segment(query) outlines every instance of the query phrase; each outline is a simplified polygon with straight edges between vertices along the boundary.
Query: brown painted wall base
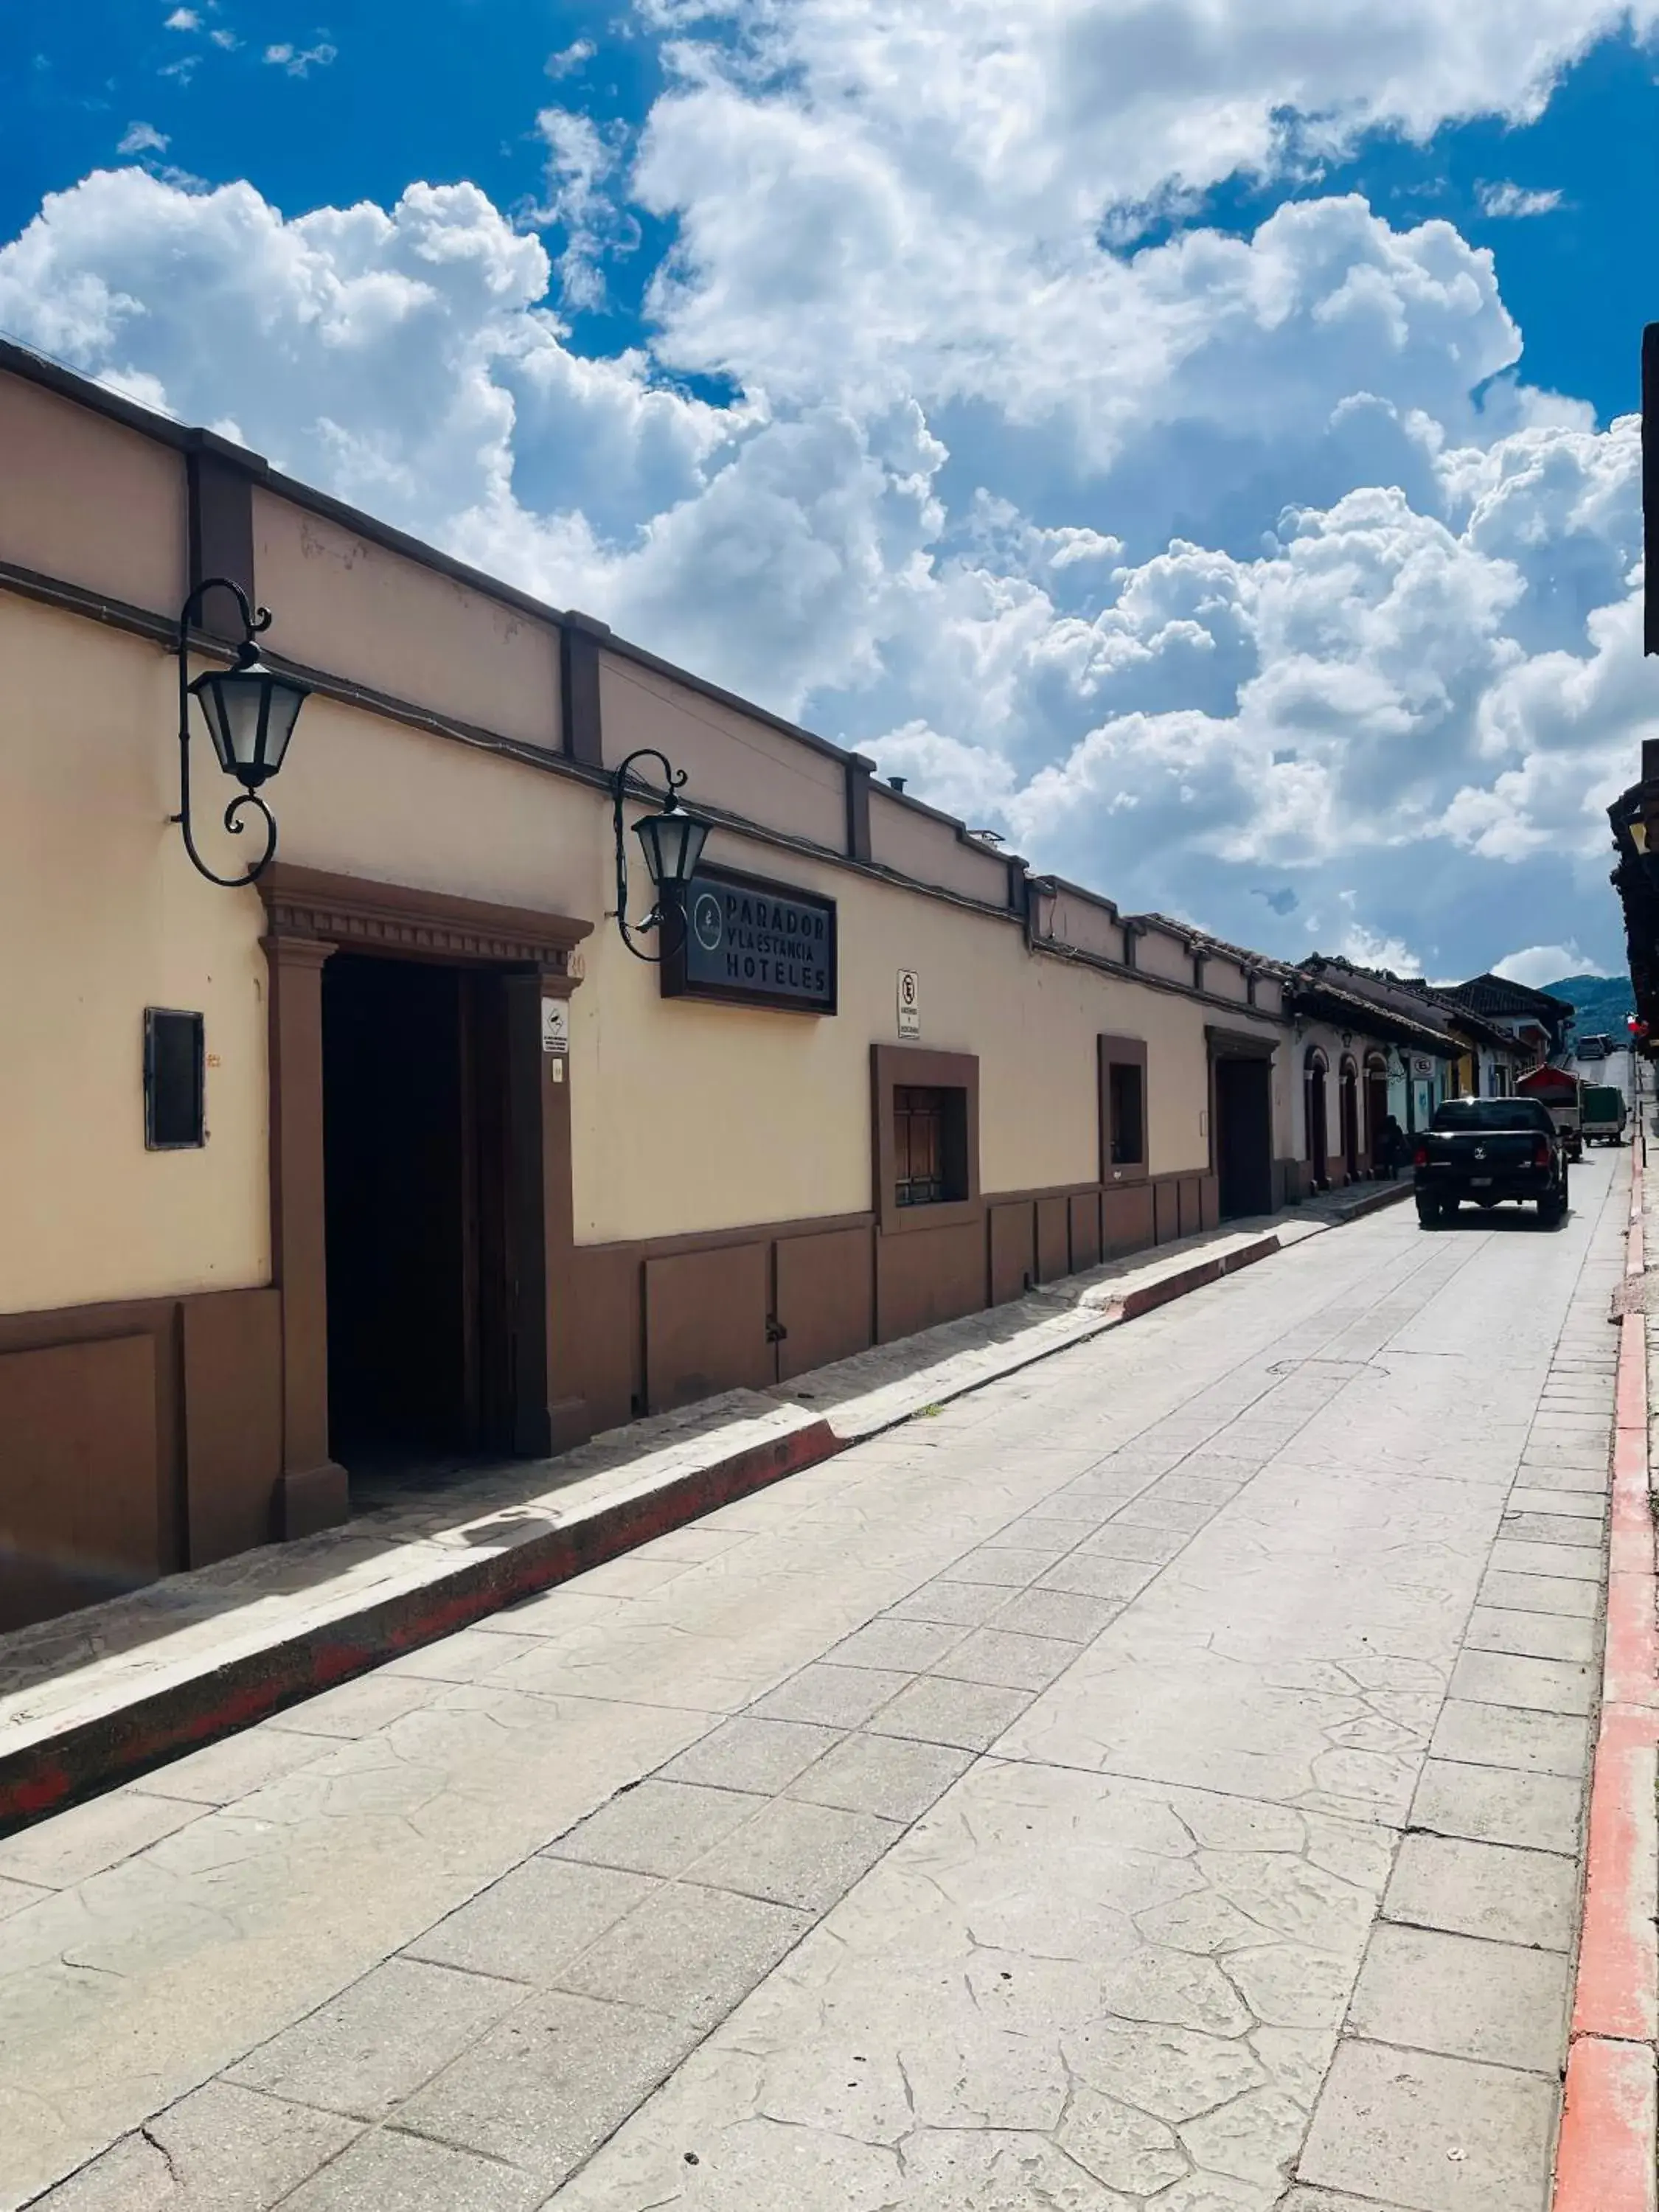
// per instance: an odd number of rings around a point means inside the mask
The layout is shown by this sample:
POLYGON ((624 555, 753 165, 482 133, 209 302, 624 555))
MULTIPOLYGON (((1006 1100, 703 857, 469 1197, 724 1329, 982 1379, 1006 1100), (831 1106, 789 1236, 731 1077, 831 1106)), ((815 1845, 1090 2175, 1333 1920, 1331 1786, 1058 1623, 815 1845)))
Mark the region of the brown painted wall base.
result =
MULTIPOLYGON (((51 1616, 173 1571, 337 1522, 346 1509, 339 1469, 325 1461, 315 1484, 282 1465, 283 1353, 280 1292, 267 1287, 0 1318, 0 1630, 51 1616)), ((1095 1185, 979 1199, 937 1227, 907 1220, 902 1233, 884 1234, 872 1214, 654 1242, 573 1249, 550 1390, 550 1425, 556 1450, 623 1422, 735 1387, 766 1387, 866 1348, 1018 1297, 1027 1287, 1215 1224, 1216 1178, 1195 1173, 1104 1188, 1095 1185)))
POLYGON ((270 1539, 280 1457, 281 1354, 276 1293, 267 1287, 0 1317, 0 1629, 23 1626, 186 1566, 204 1565, 270 1539))
POLYGON ((885 1233, 872 1215, 793 1223, 655 1242, 576 1248, 571 1255, 573 1325, 560 1376, 570 1437, 591 1433, 729 1388, 775 1385, 822 1364, 1019 1297, 1027 1288, 1218 1224, 1218 1188, 1213 1174, 1195 1172, 1120 1184, 1002 1194, 952 1206, 937 1227, 908 1218, 901 1233, 885 1233))

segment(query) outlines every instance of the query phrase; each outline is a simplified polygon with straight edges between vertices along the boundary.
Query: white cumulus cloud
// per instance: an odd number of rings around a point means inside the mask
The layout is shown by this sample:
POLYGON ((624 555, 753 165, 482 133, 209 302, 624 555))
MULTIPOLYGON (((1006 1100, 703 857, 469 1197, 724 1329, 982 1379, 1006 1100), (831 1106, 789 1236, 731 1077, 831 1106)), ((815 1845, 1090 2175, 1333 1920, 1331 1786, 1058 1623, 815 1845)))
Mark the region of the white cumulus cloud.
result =
POLYGON ((1493 964, 1491 972, 1524 987, 1536 989, 1584 971, 1584 957, 1576 945, 1534 945, 1512 952, 1493 964))
MULTIPOLYGON (((473 185, 411 184, 397 202, 281 215, 246 184, 188 190, 131 167, 56 193, 0 257, 0 325, 190 420, 225 421, 283 466, 857 746, 1042 866, 1277 951, 1340 950, 1411 972, 1473 971, 1507 945, 1616 957, 1602 811, 1659 712, 1639 657, 1638 442, 1633 422, 1600 428, 1582 401, 1532 389, 1493 259, 1442 220, 1395 226, 1356 196, 1288 200, 1246 237, 1192 225, 1198 194, 1233 171, 1309 170, 1372 124, 1423 137, 1449 118, 1534 116, 1565 63, 1620 21, 1651 28, 1659 4, 1411 0, 1383 11, 1354 0, 1058 0, 1041 11, 908 0, 648 0, 668 82, 635 139, 567 99, 540 113, 546 204, 510 219, 473 185), (563 312, 602 303, 611 258, 638 249, 637 210, 668 222, 676 243, 651 277, 647 337, 605 356, 575 350, 563 312), (1157 209, 1188 226, 1141 245, 1157 209)), ((300 75, 332 52, 278 45, 266 61, 300 75)), ((549 67, 574 76, 580 40, 549 67)))

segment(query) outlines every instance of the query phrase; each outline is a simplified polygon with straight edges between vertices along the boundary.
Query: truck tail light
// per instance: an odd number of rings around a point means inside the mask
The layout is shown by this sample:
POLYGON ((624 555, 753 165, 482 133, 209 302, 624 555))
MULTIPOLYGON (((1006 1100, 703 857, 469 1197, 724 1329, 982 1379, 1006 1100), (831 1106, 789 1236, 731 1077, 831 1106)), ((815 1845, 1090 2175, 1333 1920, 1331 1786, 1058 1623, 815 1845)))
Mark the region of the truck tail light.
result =
POLYGON ((1536 1140, 1533 1158, 1533 1164, 1539 1169, 1548 1169, 1551 1158, 1548 1141, 1540 1137, 1536 1140))
POLYGON ((1425 1145, 1420 1144, 1415 1149, 1413 1158, 1414 1168, 1426 1168, 1429 1164, 1429 1152, 1425 1145))

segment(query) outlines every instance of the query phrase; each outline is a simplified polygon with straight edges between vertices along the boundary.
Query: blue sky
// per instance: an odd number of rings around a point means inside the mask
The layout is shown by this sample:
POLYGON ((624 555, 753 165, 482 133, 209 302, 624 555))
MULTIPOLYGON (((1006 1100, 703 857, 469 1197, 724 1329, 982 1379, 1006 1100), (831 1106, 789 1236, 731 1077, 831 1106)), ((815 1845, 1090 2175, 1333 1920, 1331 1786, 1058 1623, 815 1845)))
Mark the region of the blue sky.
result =
POLYGON ((1599 41, 1562 78, 1537 121, 1517 126, 1491 117, 1443 128, 1419 144, 1395 131, 1369 134, 1350 158, 1327 165, 1288 196, 1280 185, 1235 182, 1212 193, 1194 219, 1248 230, 1285 197, 1355 191, 1396 222, 1443 216, 1472 243, 1493 252, 1502 295, 1526 338, 1522 370, 1533 383, 1591 401, 1602 423, 1639 405, 1639 329, 1659 316, 1659 231, 1645 212, 1659 207, 1659 57, 1625 33, 1599 41), (1494 183, 1559 202, 1533 217, 1487 212, 1494 183))
MULTIPOLYGON (((285 213, 367 198, 390 204, 410 179, 477 182, 505 210, 537 198, 545 150, 532 125, 537 107, 569 90, 592 116, 637 127, 664 85, 656 40, 617 7, 471 0, 413 7, 348 0, 316 18, 305 7, 198 6, 199 33, 165 29, 172 9, 119 0, 89 0, 72 12, 31 0, 0 19, 0 239, 21 230, 46 197, 112 161, 135 122, 167 135, 167 162, 216 185, 245 176, 285 213), (326 45, 335 58, 297 78, 262 56, 284 42, 300 54, 326 45), (596 47, 592 63, 551 79, 545 64, 583 40, 596 47), (238 40, 229 52, 212 46, 216 29, 238 40)), ((1445 128, 1418 144, 1393 130, 1368 133, 1350 159, 1322 163, 1308 179, 1231 180, 1182 219, 1245 232, 1286 198, 1357 190, 1396 221, 1442 214, 1496 256, 1503 295, 1528 338, 1524 368, 1531 381, 1592 400, 1602 422, 1637 404, 1637 333, 1659 307, 1659 59, 1625 32, 1598 42, 1563 77, 1539 120, 1522 126, 1490 118, 1445 128), (1480 187, 1495 181, 1561 199, 1546 220, 1487 216, 1480 187)), ((600 352, 637 339, 640 294, 673 228, 650 223, 639 251, 613 268, 606 312, 580 319, 576 342, 600 352)), ((1148 227, 1147 240, 1170 234, 1168 223, 1148 227)))
POLYGON ((0 21, 0 327, 178 413, 229 428, 288 467, 867 750, 1045 864, 1281 952, 1340 949, 1435 972, 1617 962, 1599 813, 1659 710, 1632 647, 1632 443, 1638 329, 1659 310, 1659 62, 1653 9, 1539 0, 1530 40, 1499 0, 1435 4, 1169 0, 1156 22, 1123 0, 1059 0, 1037 33, 988 3, 812 1, 647 0, 607 8, 453 0, 443 7, 98 0, 72 13, 30 3, 0 21))
MULTIPOLYGON (((573 89, 586 112, 638 125, 663 83, 656 43, 612 7, 524 3, 524 0, 448 0, 415 7, 352 0, 314 15, 303 0, 291 10, 238 1, 190 8, 199 30, 166 28, 180 9, 140 0, 89 0, 72 13, 32 0, 0 17, 0 234, 10 237, 34 215, 44 196, 118 158, 118 147, 136 121, 168 137, 163 161, 215 185, 246 177, 285 213, 368 199, 390 205, 411 179, 477 182, 504 210, 537 198, 546 151, 534 128, 537 109, 573 89), (297 58, 326 46, 333 58, 295 75, 264 55, 285 44, 297 58), (584 40, 597 48, 592 62, 550 78, 546 64, 584 40), (237 40, 232 50, 214 46, 215 33, 237 40)), ((636 298, 651 260, 648 246, 635 271, 617 270, 617 303, 636 298)), ((593 333, 596 350, 614 342, 609 327, 593 333)))

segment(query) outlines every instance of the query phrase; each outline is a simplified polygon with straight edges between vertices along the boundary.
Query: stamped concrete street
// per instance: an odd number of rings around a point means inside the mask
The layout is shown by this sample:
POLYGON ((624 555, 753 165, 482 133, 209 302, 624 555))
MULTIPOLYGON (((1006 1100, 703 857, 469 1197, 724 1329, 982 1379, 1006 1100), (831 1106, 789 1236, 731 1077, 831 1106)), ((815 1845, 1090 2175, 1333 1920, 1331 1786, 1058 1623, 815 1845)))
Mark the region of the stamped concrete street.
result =
POLYGON ((1603 1528, 1627 1165, 1620 1152, 1575 1168, 1571 1218, 1553 1234, 1513 1211, 1422 1231, 1407 1202, 1328 1234, 837 1457, 594 1571, 0 1843, 0 2204, 74 2212, 1543 2212, 1559 2093, 1604 1583, 1603 1528))

